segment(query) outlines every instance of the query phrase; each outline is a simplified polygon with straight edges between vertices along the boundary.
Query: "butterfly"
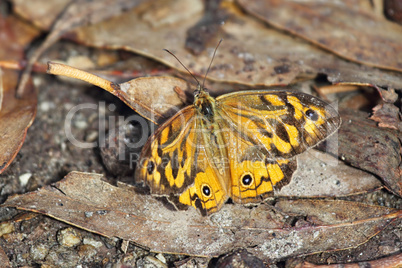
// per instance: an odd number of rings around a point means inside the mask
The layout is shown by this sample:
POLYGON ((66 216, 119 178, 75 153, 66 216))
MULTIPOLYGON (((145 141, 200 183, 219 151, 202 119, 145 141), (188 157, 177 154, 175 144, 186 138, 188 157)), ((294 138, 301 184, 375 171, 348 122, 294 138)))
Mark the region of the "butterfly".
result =
POLYGON ((181 209, 192 206, 200 210, 204 216, 218 211, 230 197, 234 202, 242 204, 259 202, 271 196, 285 185, 289 183, 297 167, 296 155, 300 154, 327 138, 339 128, 341 120, 336 110, 325 102, 311 95, 298 92, 279 90, 254 90, 230 93, 214 98, 208 92, 199 82, 194 94, 194 103, 184 108, 159 127, 146 143, 141 152, 139 164, 137 163, 136 176, 148 185, 152 195, 167 197, 177 208, 181 209))

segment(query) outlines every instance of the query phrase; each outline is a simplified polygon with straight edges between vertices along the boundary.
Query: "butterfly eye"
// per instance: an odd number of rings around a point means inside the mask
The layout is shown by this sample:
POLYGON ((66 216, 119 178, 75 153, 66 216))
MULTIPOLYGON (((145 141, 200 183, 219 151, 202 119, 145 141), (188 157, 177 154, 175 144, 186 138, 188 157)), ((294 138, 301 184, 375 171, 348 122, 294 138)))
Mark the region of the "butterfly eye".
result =
POLYGON ((313 121, 319 120, 318 119, 318 115, 314 110, 310 109, 309 108, 306 112, 306 116, 313 121))
POLYGON ((147 171, 149 175, 153 175, 151 174, 153 173, 155 169, 155 165, 154 161, 150 160, 147 165, 147 171))
POLYGON ((253 182, 253 178, 250 174, 247 174, 243 175, 243 176, 241 180, 244 187, 250 186, 253 182))
POLYGON ((207 185, 203 185, 202 188, 202 192, 205 197, 210 197, 211 195, 211 190, 209 186, 207 185))

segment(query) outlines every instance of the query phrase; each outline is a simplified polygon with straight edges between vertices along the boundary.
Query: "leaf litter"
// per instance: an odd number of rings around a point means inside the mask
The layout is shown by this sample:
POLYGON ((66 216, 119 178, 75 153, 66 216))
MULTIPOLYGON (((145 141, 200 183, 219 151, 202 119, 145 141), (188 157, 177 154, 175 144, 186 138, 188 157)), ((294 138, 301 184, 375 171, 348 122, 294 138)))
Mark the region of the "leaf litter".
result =
MULTIPOLYGON (((250 68, 250 64, 252 65, 254 64, 253 60, 254 60, 253 56, 260 56, 262 55, 266 57, 267 54, 263 52, 259 54, 255 54, 254 52, 250 53, 247 51, 240 51, 232 50, 238 47, 245 47, 244 43, 238 41, 241 39, 236 35, 235 36, 236 31, 229 32, 231 24, 235 26, 231 26, 234 30, 237 26, 242 31, 246 32, 247 27, 251 25, 255 26, 254 28, 258 29, 253 37, 259 36, 257 35, 260 34, 264 36, 270 32, 274 37, 277 32, 268 28, 256 20, 253 20, 248 17, 247 18, 243 18, 244 15, 236 9, 229 5, 231 8, 227 9, 230 10, 226 12, 232 16, 225 17, 226 19, 228 18, 229 22, 225 23, 225 28, 218 29, 215 33, 222 33, 222 32, 231 34, 237 38, 239 38, 232 42, 236 42, 240 42, 234 45, 236 46, 227 47, 222 53, 229 54, 231 53, 238 56, 243 55, 242 59, 243 65, 236 66, 238 71, 237 76, 240 78, 236 78, 236 75, 234 75, 229 71, 227 74, 226 69, 231 69, 224 66, 226 65, 220 66, 213 71, 212 69, 212 74, 211 78, 216 80, 229 82, 233 82, 233 81, 251 85, 258 85, 262 84, 266 85, 285 84, 293 82, 303 77, 313 77, 317 73, 322 73, 330 75, 328 77, 332 82, 347 81, 356 82, 361 82, 373 84, 378 84, 383 86, 390 87, 400 88, 400 81, 398 80, 401 76, 394 72, 390 72, 381 70, 375 68, 362 66, 344 61, 341 60, 329 54, 319 50, 314 51, 314 54, 308 47, 310 46, 307 44, 302 42, 300 43, 304 45, 299 46, 299 48, 305 46, 306 50, 306 55, 309 53, 314 56, 320 59, 316 61, 311 60, 309 65, 309 61, 303 62, 303 60, 308 58, 301 59, 299 58, 295 58, 284 62, 277 59, 280 57, 273 59, 274 64, 265 66, 263 66, 269 69, 269 67, 271 72, 275 72, 276 75, 267 75, 267 73, 255 71, 257 69, 250 68), (244 28, 241 28, 241 25, 235 24, 241 20, 245 24, 244 28), (245 74, 247 70, 251 73, 247 76, 245 74), (234 22, 229 20, 235 18, 234 22), (316 55, 326 55, 324 56, 318 56, 316 55), (326 65, 322 65, 324 61, 326 65), (267 79, 263 76, 266 75, 267 79), (278 64, 279 61, 282 64, 278 64), (361 77, 360 74, 364 74, 361 77), (374 76, 371 74, 375 74, 374 76)), ((348 247, 352 246, 352 247, 365 242, 368 238, 377 233, 388 224, 392 221, 393 223, 397 222, 400 218, 400 213, 398 210, 397 212, 387 211, 378 212, 378 218, 371 218, 366 215, 368 218, 360 219, 356 222, 352 222, 350 226, 346 226, 345 223, 336 223, 332 222, 334 226, 329 227, 320 225, 324 221, 315 218, 313 211, 312 212, 310 207, 307 212, 302 213, 299 211, 293 211, 292 213, 296 215, 299 214, 299 216, 294 217, 301 217, 296 222, 295 227, 285 221, 281 221, 281 217, 276 214, 269 214, 269 218, 274 219, 273 221, 269 221, 266 226, 263 226, 264 230, 270 230, 270 228, 274 229, 278 229, 280 231, 273 231, 275 238, 272 234, 270 235, 270 231, 266 232, 251 233, 251 230, 242 230, 242 226, 255 226, 251 224, 257 224, 256 226, 260 226, 258 224, 262 224, 255 221, 251 223, 247 222, 250 218, 244 220, 245 222, 241 221, 237 223, 238 225, 235 224, 236 228, 240 228, 241 230, 237 233, 243 236, 238 235, 241 238, 245 237, 246 240, 238 239, 239 243, 237 244, 230 244, 227 248, 223 247, 219 248, 218 246, 214 248, 214 247, 210 248, 206 251, 207 256, 215 256, 212 254, 217 254, 218 250, 224 251, 228 251, 232 249, 237 246, 245 246, 241 243, 245 243, 247 248, 255 254, 255 255, 260 257, 265 260, 269 258, 267 251, 268 252, 277 252, 269 257, 276 259, 275 258, 279 259, 284 258, 290 256, 298 256, 301 254, 309 254, 315 250, 318 250, 312 246, 311 247, 307 246, 305 247, 303 239, 309 238, 311 242, 317 237, 325 241, 325 239, 330 239, 331 243, 326 244, 328 245, 323 245, 320 250, 330 250, 348 247), (364 239, 361 237, 357 237, 352 241, 346 241, 346 239, 338 242, 340 243, 332 243, 331 237, 322 236, 321 231, 333 231, 336 237, 342 237, 346 233, 348 234, 353 232, 363 233, 367 235, 364 239), (262 242, 266 240, 271 243, 262 243, 257 246, 254 244, 252 244, 256 242, 247 240, 253 238, 255 237, 257 242, 260 237, 262 242), (283 229, 284 225, 285 226, 292 228, 291 230, 283 229), (291 241, 295 247, 290 247, 288 243, 291 241), (254 246, 251 249, 247 246, 252 245, 254 246), (314 224, 319 223, 318 227, 314 225, 314 224), (311 227, 311 223, 313 222, 313 227, 311 227), (309 217, 305 215, 313 215, 309 217), (299 227, 303 225, 305 227, 299 227), (314 229, 315 232, 311 232, 314 229), (367 231, 369 233, 364 233, 367 231), (350 228, 348 227, 353 226, 350 228), (306 230, 302 229, 305 228, 306 230)), ((167 20, 165 20, 165 24, 157 25, 152 25, 157 29, 143 28, 139 28, 138 31, 148 31, 153 33, 150 35, 151 47, 149 43, 145 44, 140 48, 133 48, 129 46, 131 45, 125 43, 120 40, 118 40, 117 44, 107 43, 107 35, 110 40, 110 37, 115 35, 117 27, 122 26, 114 21, 119 21, 123 17, 125 22, 130 21, 128 17, 127 19, 128 14, 131 14, 137 20, 139 19, 133 15, 137 15, 136 10, 134 13, 128 13, 120 17, 117 17, 107 22, 102 22, 106 24, 101 23, 98 25, 94 25, 86 27, 92 31, 86 32, 85 26, 84 29, 77 29, 73 34, 70 33, 66 35, 73 39, 81 42, 84 40, 76 37, 80 37, 81 30, 86 34, 89 34, 89 39, 98 40, 94 30, 100 29, 96 27, 102 27, 111 31, 114 31, 113 34, 111 32, 103 34, 106 39, 106 43, 101 38, 99 42, 93 42, 89 40, 87 44, 94 45, 102 47, 115 48, 120 48, 127 49, 127 46, 129 51, 133 51, 150 57, 155 58, 163 62, 173 66, 174 64, 178 68, 182 68, 176 63, 171 61, 171 58, 167 59, 166 55, 154 56, 161 52, 156 51, 156 48, 151 48, 152 44, 158 44, 167 48, 171 48, 164 45, 163 41, 166 39, 160 38, 153 39, 154 33, 158 33, 158 27, 168 27, 165 25, 169 25, 169 27, 174 28, 170 25, 177 25, 179 22, 182 23, 185 21, 192 21, 193 18, 185 17, 179 14, 178 16, 174 17, 174 16, 169 18, 169 15, 167 15, 167 20), (157 53, 154 54, 149 52, 149 48, 154 49, 157 53), (113 25, 114 22, 117 25, 113 25), (106 23, 110 23, 109 25, 106 23)), ((200 57, 196 57, 183 51, 183 43, 179 43, 186 39, 182 39, 186 36, 183 33, 184 30, 180 30, 179 33, 182 35, 177 35, 175 46, 177 50, 177 54, 182 58, 184 57, 184 62, 188 61, 189 62, 193 63, 191 67, 194 67, 197 73, 202 75, 205 71, 205 69, 208 64, 206 63, 210 57, 209 58, 210 51, 208 51, 207 47, 213 47, 217 43, 218 37, 215 36, 209 37, 210 42, 202 45, 200 51, 200 57), (204 52, 202 49, 204 46, 204 52), (180 53, 184 54, 180 56, 180 53), (176 41, 179 40, 179 42, 176 41)), ((229 211, 229 216, 221 217, 221 215, 217 215, 215 218, 211 217, 211 221, 213 221, 216 223, 225 222, 228 224, 225 226, 232 226, 233 220, 233 213, 237 212, 234 208, 233 211, 229 211)), ((148 19, 148 23, 152 20, 153 16, 157 15, 160 16, 164 16, 164 12, 151 14, 155 11, 147 11, 146 7, 142 7, 139 9, 141 15, 148 13, 149 15, 148 19), (141 8, 144 8, 142 11, 141 10, 141 8)), ((290 45, 292 42, 296 44, 298 39, 291 38, 283 34, 285 40, 289 38, 289 45, 287 50, 287 54, 296 47, 290 45)), ((96 212, 96 215, 101 215, 101 216, 109 214, 107 210, 103 210, 96 207, 99 210, 94 210, 89 212, 96 212)), ((70 174, 66 179, 66 180, 61 182, 56 186, 58 189, 62 189, 67 191, 62 184, 70 178, 74 174, 70 174)), ((86 223, 79 217, 77 217, 79 224, 75 223, 71 223, 71 224, 80 226, 81 228, 87 229, 92 231, 92 229, 84 227, 80 225, 82 222, 86 223)), ((53 216, 61 220, 69 222, 69 220, 65 220, 63 214, 63 210, 60 210, 58 216, 53 216)), ((184 240, 180 241, 176 241, 179 246, 171 250, 177 250, 178 247, 180 252, 184 248, 183 244, 179 244, 184 242, 184 240)), ((265 207, 267 205, 262 205, 260 209, 267 213, 273 212, 269 210, 271 206, 265 207)), ((257 215, 258 216, 260 212, 258 208, 253 208, 254 213, 252 218, 258 219, 257 215)), ((27 198, 30 194, 25 195, 17 196, 9 200, 16 200, 19 198, 27 198)), ((333 202, 332 204, 341 205, 345 206, 346 208, 353 203, 346 203, 342 204, 333 202)), ((318 207, 325 207, 323 203, 317 202, 310 202, 315 204, 318 207)), ((149 205, 156 201, 154 199, 150 199, 144 207, 147 208, 147 205, 149 205)), ((369 207, 370 212, 374 212, 377 211, 377 207, 369 207)), ((356 203, 358 208, 365 209, 367 208, 359 203, 356 203)), ((116 196, 112 196, 114 197, 106 200, 113 204, 113 201, 116 196)), ((168 226, 169 222, 165 225, 163 225, 167 222, 159 221, 161 219, 158 219, 158 223, 163 222, 162 226, 168 226)), ((197 17, 198 21, 202 21, 202 13, 197 17)), ((123 219, 116 216, 112 219, 116 221, 123 219)), ((161 236, 152 236, 154 242, 161 236)), ((161 227, 156 224, 155 224, 149 226, 157 228, 161 227)), ((279 46, 267 46, 270 47, 280 47, 285 43, 280 43, 279 46)), ((139 20, 141 23, 141 19, 145 21, 146 16, 141 17, 139 20)), ((26 209, 35 211, 37 208, 33 209, 32 207, 30 208, 24 208, 26 209)), ((76 197, 81 203, 80 196, 74 196, 75 199, 76 197)), ((281 55, 279 51, 274 51, 277 55, 281 55)), ((88 196, 86 201, 92 201, 97 199, 91 200, 88 196)), ((83 179, 88 177, 84 175, 79 178, 83 179)), ((228 213, 227 208, 221 213, 228 213)), ((91 186, 99 186, 99 184, 95 183, 91 186)), ((128 215, 135 212, 127 212, 126 216, 128 215)), ((97 231, 93 231, 96 232, 101 233, 105 235, 104 231, 101 232, 97 231)), ((49 189, 42 189, 37 192, 44 191, 49 189)), ((190 212, 188 211, 184 213, 188 213, 195 213, 195 211, 190 212)), ((160 208, 160 204, 158 202, 156 206, 160 208)), ((45 212, 45 214, 52 216, 52 214, 45 212)), ((282 55, 286 56, 286 52, 283 52, 282 55)), ((181 212, 168 212, 171 213, 183 213, 181 212)), ((199 11, 193 11, 195 15, 199 11)), ((245 208, 239 208, 241 212, 245 208)), ((226 58, 221 56, 225 62, 226 58)), ((55 197, 50 193, 51 198, 55 197)), ((32 197, 36 193, 31 193, 32 197)), ((162 207, 165 212, 166 207, 162 207)), ((111 212, 112 216, 116 212, 111 212)), ((278 40, 282 40, 281 39, 278 35, 278 40)), ((102 184, 102 187, 108 188, 102 184)), ((390 187, 391 189, 395 189, 395 187, 390 187)), ((95 205, 98 206, 98 203, 95 202, 95 205)), ((146 216, 150 211, 152 210, 148 210, 146 216)), ((130 239, 132 239, 136 241, 135 237, 130 239)), ((97 175, 88 175, 91 176, 99 176, 97 175)), ((300 49, 296 49, 296 51, 300 51, 300 49)), ((239 57, 235 58, 235 59, 239 60, 239 57)), ((373 189, 369 187, 367 190, 373 189)), ((79 189, 76 193, 80 193, 79 189)), ((102 196, 103 192, 99 192, 102 194, 99 196, 102 196)), ((82 192, 81 196, 85 196, 82 192)), ((120 210, 121 208, 119 205, 118 209, 120 210)), ((140 212, 143 208, 139 208, 140 212)), ((94 215, 90 213, 86 215, 94 215)), ((174 247, 176 245, 168 245, 174 247)), ((393 190, 398 193, 398 190, 393 190)), ((263 44, 270 44, 267 42, 263 44)), ((377 187, 379 185, 374 183, 377 187)), ((47 187, 51 190, 53 188, 47 187)), ((127 33, 128 31, 122 31, 127 33)), ((64 202, 70 202, 70 200, 64 202)), ((101 204, 104 201, 100 201, 101 204)), ((192 24, 186 24, 189 25, 194 25, 192 24)), ((106 203, 102 206, 107 205, 106 203)), ((174 252, 172 251, 166 251, 169 252, 174 252)), ((253 39, 258 40, 258 38, 253 39)), ((280 202, 276 204, 281 204, 280 202)), ((123 227, 123 225, 118 225, 123 227)), ((64 203, 59 203, 63 204, 64 207, 64 203)), ((160 251, 167 252, 162 250, 160 251)), ((258 41, 254 42, 258 43, 258 41)), ((286 48, 286 46, 282 46, 284 47, 286 48)), ((116 213, 116 215, 118 214, 120 213, 116 213)), ((288 213, 289 211, 285 212, 288 213)), ((169 34, 172 35, 172 33, 169 34)), ((197 230, 200 231, 200 229, 197 230)), ((228 236, 233 237, 234 236, 228 236)), ((143 240, 146 241, 146 239, 143 240)), ((159 9, 162 10, 164 9, 159 9)), ((356 162, 351 162, 354 163, 356 162)), ((103 197, 98 197, 101 198, 103 197)), ((159 210, 154 210, 157 211, 159 210)), ((202 227, 197 227, 200 228, 202 227)), ((162 230, 157 230, 160 231, 162 230)), ((113 235, 115 234, 110 234, 113 235)), ((153 247, 148 247, 151 248, 153 247)))

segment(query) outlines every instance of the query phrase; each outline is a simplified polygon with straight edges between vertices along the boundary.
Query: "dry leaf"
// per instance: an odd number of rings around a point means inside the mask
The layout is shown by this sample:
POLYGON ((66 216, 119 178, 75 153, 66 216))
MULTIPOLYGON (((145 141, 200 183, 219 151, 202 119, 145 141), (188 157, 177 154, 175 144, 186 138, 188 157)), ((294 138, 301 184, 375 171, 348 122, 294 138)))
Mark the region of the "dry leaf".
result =
MULTIPOLYGON (((276 260, 291 256, 297 256, 315 252, 355 247, 365 242, 392 222, 400 221, 402 211, 382 207, 368 206, 346 201, 313 201, 311 205, 300 205, 294 208, 284 205, 288 201, 280 201, 278 207, 296 214, 317 216, 317 212, 321 209, 324 219, 329 219, 323 224, 300 227, 292 227, 287 224, 284 216, 267 205, 263 204, 251 209, 240 205, 227 205, 220 211, 209 217, 201 217, 195 209, 184 211, 170 211, 159 201, 146 194, 141 194, 129 189, 115 187, 101 180, 102 176, 97 174, 72 172, 65 179, 52 186, 48 186, 35 192, 9 198, 3 206, 11 207, 42 213, 84 229, 110 237, 114 236, 137 243, 153 251, 212 257, 217 256, 237 248, 245 248, 251 253, 264 260, 276 260), (330 221, 333 217, 332 205, 360 208, 363 212, 356 214, 343 213, 343 220, 330 221)), ((341 213, 334 207, 336 213, 341 213)))
POLYGON ((284 1, 238 0, 244 9, 272 25, 280 29, 285 30, 293 34, 303 38, 350 60, 358 62, 366 65, 389 69, 391 70, 402 71, 402 27, 367 11, 360 6, 358 1, 351 1, 348 3, 332 1, 323 1, 319 0, 311 1, 284 1))
MULTIPOLYGON (((15 92, 18 81, 19 75, 17 71, 0 69, 0 164, 0 173, 3 172, 12 161, 20 149, 24 141, 28 127, 32 124, 36 113, 37 96, 31 80, 29 81, 27 94, 18 99, 15 96, 15 92)), ((5 60, 19 60, 23 58, 25 46, 30 42, 38 35, 38 31, 27 24, 19 20, 12 16, 5 18, 0 15, 0 28, 1 36, 0 59, 5 60)))

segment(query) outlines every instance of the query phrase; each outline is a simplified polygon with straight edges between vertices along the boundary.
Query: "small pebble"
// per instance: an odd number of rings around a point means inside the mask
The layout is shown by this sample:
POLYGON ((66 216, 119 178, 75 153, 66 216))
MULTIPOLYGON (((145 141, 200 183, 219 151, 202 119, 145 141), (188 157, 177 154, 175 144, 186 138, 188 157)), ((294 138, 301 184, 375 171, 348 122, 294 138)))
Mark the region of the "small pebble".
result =
POLYGON ((78 253, 80 257, 86 259, 84 260, 88 260, 90 259, 97 254, 97 252, 96 248, 91 245, 82 245, 78 246, 78 253))
POLYGON ((27 184, 29 180, 32 176, 32 173, 28 173, 30 172, 26 173, 25 173, 19 176, 20 185, 23 187, 25 187, 27 184))
POLYGON ((136 264, 137 264, 138 267, 155 268, 165 268, 169 267, 167 265, 156 258, 152 256, 148 255, 143 258, 138 260, 136 264))
POLYGON ((132 252, 125 254, 122 258, 121 260, 122 264, 130 266, 135 266, 136 263, 135 263, 137 256, 132 252))
POLYGON ((79 255, 75 249, 69 248, 62 246, 57 246, 59 245, 52 247, 45 259, 46 263, 50 265, 52 266, 50 267, 75 267, 78 263, 80 259, 79 255))
POLYGON ((163 254, 160 253, 155 256, 155 257, 162 262, 166 264, 166 260, 163 254))
POLYGON ((15 228, 13 223, 9 222, 4 222, 0 223, 0 237, 1 237, 6 234, 8 234, 15 231, 15 228))
POLYGON ((49 251, 49 249, 47 245, 43 244, 37 244, 30 247, 30 256, 33 260, 38 261, 44 260, 46 257, 49 251))
POLYGON ((81 235, 74 229, 70 227, 68 227, 58 232, 57 237, 57 241, 58 241, 60 245, 67 247, 73 247, 78 245, 81 241, 81 235))
POLYGON ((86 120, 82 118, 77 118, 77 119, 73 121, 74 126, 79 129, 84 129, 88 127, 88 124, 86 120))
POLYGON ((103 246, 104 244, 100 241, 94 239, 88 238, 84 238, 83 240, 83 244, 88 245, 90 245, 96 248, 99 248, 103 246))
POLYGON ((55 108, 55 104, 52 102, 47 101, 43 101, 39 106, 39 109, 44 112, 48 112, 50 110, 55 108))

